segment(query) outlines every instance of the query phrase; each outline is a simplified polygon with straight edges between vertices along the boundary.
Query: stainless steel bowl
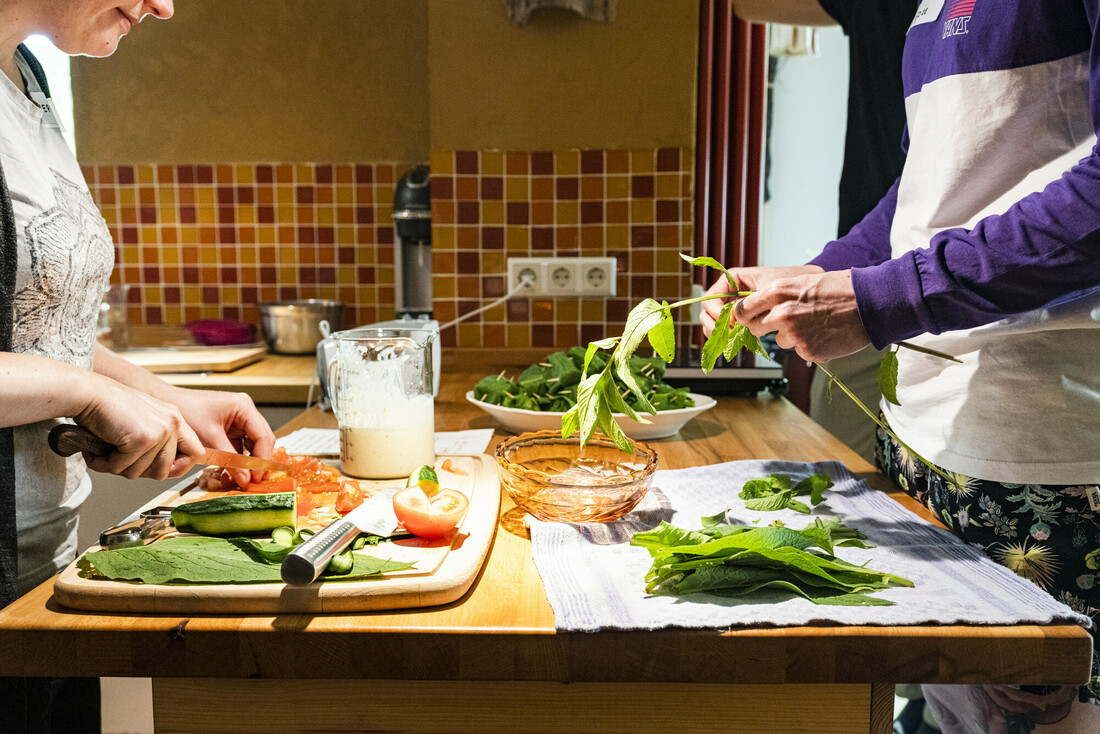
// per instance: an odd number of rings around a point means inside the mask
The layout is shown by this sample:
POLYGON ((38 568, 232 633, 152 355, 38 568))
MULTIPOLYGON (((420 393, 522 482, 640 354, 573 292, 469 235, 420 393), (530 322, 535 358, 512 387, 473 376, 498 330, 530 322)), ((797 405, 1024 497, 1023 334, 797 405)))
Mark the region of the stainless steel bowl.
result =
POLYGON ((259 303, 263 335, 271 351, 283 354, 314 354, 318 343, 323 337, 320 328, 321 321, 328 321, 331 332, 342 329, 344 303, 320 298, 259 303))

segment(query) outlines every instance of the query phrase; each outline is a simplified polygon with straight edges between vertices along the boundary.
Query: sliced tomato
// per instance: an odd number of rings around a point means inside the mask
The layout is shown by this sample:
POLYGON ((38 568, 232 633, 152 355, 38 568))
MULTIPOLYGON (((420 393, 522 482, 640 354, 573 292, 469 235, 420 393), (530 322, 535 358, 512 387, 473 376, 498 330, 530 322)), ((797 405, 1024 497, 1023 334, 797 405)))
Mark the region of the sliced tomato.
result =
POLYGON ((442 489, 429 498, 419 486, 412 486, 399 491, 393 496, 393 507, 397 518, 409 532, 422 537, 436 537, 446 534, 457 526, 464 516, 469 506, 469 500, 461 493, 452 489, 442 489))
POLYGON ((441 470, 461 476, 468 476, 469 473, 455 465, 449 457, 442 462, 441 470))
POLYGON ((245 490, 250 493, 267 493, 295 491, 296 487, 296 482, 293 477, 283 474, 279 477, 267 478, 258 482, 251 482, 245 490))
POLYGON ((353 480, 345 480, 341 485, 335 503, 335 510, 342 515, 346 514, 357 507, 362 503, 365 496, 364 490, 360 487, 359 483, 353 480))

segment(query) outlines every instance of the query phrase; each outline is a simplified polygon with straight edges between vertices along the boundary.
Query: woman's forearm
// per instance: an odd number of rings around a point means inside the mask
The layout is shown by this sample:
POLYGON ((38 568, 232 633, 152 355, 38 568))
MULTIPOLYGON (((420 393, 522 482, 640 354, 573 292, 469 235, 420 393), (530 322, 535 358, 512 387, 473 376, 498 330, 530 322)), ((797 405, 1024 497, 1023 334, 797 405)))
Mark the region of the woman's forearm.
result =
POLYGON ((23 425, 52 418, 76 416, 87 408, 101 377, 82 368, 44 357, 25 354, 1 353, 0 358, 0 427, 23 425))
POLYGON ((149 371, 132 363, 103 346, 97 344, 94 353, 93 370, 98 374, 162 400, 168 400, 168 396, 175 388, 149 371))

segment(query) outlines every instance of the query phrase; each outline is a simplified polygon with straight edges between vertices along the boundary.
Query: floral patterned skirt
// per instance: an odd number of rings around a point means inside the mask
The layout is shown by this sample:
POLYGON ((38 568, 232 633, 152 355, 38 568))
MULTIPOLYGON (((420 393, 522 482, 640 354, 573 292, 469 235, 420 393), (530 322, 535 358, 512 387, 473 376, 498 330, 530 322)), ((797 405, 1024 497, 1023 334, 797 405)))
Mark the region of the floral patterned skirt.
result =
MULTIPOLYGON (((1043 588, 1061 602, 1092 619, 1093 653, 1091 681, 1080 689, 1078 701, 1100 704, 1100 512, 1091 508, 1087 493, 1090 487, 998 483, 954 474, 955 485, 933 472, 881 429, 877 430, 876 463, 885 474, 930 511, 960 539, 982 550, 992 559, 1043 588)), ((1043 687, 1023 686, 1019 690, 1039 694, 1043 687)), ((1007 731, 1031 731, 1026 725, 1022 728, 1009 727, 1007 731)))

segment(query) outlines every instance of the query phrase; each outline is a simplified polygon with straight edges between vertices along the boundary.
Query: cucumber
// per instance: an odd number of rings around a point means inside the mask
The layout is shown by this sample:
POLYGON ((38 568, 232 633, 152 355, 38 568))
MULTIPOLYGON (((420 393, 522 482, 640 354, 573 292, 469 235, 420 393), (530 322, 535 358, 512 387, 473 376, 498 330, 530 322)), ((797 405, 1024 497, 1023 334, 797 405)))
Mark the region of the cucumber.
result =
POLYGON ((439 492, 440 488, 437 474, 432 466, 422 465, 413 471, 407 481, 406 487, 420 486, 421 488, 428 497, 432 497, 439 492))
POLYGON ((311 529, 307 528, 303 528, 298 530, 293 540, 292 545, 298 545, 304 542, 314 535, 316 533, 311 529))
POLYGON ((286 546, 291 546, 295 544, 295 529, 291 526, 281 526, 272 530, 271 535, 271 539, 273 543, 277 543, 286 546))
POLYGON ((180 531, 217 536, 256 535, 266 533, 283 526, 294 526, 296 518, 296 500, 294 492, 233 495, 186 503, 173 509, 171 515, 173 525, 180 531))
POLYGON ((327 570, 330 574, 339 575, 348 574, 352 569, 354 565, 354 559, 350 550, 344 550, 332 558, 329 563, 327 570))

